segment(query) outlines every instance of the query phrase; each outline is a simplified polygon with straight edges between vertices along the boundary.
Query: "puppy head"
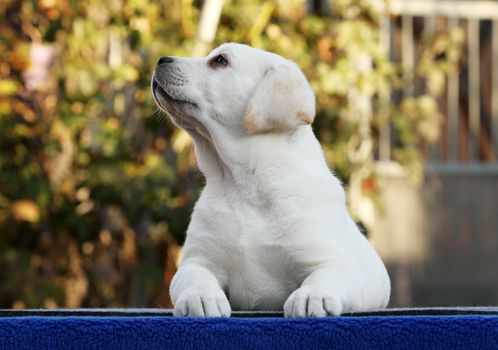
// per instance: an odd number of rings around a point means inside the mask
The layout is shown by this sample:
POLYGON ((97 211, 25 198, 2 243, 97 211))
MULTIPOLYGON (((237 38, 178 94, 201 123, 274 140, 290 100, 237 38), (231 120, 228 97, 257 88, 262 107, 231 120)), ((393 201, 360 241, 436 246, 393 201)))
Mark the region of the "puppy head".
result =
POLYGON ((244 45, 229 43, 214 49, 206 58, 188 58, 166 57, 160 59, 153 76, 152 85, 153 94, 158 105, 169 114, 177 125, 188 130, 196 130, 202 134, 217 128, 223 128, 248 134, 257 134, 290 130, 304 124, 311 124, 315 114, 315 98, 312 90, 300 69, 293 63, 277 55, 244 45))

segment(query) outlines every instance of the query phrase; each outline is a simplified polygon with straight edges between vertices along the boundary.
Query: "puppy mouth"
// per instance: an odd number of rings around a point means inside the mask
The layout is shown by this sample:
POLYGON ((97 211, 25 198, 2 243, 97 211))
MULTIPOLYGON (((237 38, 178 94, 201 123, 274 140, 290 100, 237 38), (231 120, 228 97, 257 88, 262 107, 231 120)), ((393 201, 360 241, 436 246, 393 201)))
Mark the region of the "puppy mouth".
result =
POLYGON ((199 109, 198 105, 194 102, 187 100, 175 98, 164 89, 154 77, 152 81, 152 90, 155 101, 160 108, 165 111, 171 116, 174 123, 178 126, 188 131, 197 133, 209 140, 211 139, 209 133, 204 125, 191 115, 194 111, 191 108, 199 109))
POLYGON ((156 102, 160 108, 166 111, 170 110, 171 105, 173 104, 186 105, 190 105, 197 108, 197 104, 192 101, 181 99, 176 98, 167 93, 165 89, 164 90, 154 77, 152 81, 152 88, 153 96, 156 102))

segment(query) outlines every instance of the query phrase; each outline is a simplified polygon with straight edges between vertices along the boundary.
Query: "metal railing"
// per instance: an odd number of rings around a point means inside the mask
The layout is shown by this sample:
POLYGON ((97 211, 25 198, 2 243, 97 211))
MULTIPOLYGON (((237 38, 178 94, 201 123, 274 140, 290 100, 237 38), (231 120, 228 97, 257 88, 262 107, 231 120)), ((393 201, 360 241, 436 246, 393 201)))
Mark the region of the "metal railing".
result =
MULTIPOLYGON (((392 0, 388 4, 388 10, 381 20, 381 39, 395 60, 399 60, 403 67, 406 84, 403 91, 403 96, 415 96, 413 73, 415 57, 414 20, 423 21, 423 31, 428 34, 434 34, 436 30, 436 21, 446 21, 445 27, 448 32, 459 25, 466 34, 459 70, 448 76, 444 98, 440 100, 445 120, 442 127, 441 140, 429 150, 427 169, 447 173, 491 173, 498 174, 498 1, 392 0), (400 57, 394 57, 395 43, 393 39, 395 30, 401 31, 400 57), (491 94, 482 89, 484 79, 490 79, 491 94), (483 40, 482 30, 486 29, 491 38, 483 40), (393 25, 396 19, 402 24, 397 28, 393 25), (483 98, 483 92, 486 92, 487 99, 483 98)), ((392 133, 388 125, 380 132, 379 149, 379 162, 389 163, 392 159, 391 154, 392 133)))

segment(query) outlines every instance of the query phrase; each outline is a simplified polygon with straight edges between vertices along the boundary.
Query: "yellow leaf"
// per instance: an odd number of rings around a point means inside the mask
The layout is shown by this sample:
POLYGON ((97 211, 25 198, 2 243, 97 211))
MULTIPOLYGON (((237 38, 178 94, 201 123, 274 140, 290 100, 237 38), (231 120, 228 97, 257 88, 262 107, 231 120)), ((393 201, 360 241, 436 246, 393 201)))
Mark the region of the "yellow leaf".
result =
POLYGON ((20 85, 17 81, 13 80, 0 80, 0 96, 8 96, 16 94, 19 91, 20 85))
POLYGON ((15 202, 11 205, 11 213, 13 217, 16 221, 25 221, 33 223, 37 223, 40 218, 40 211, 38 205, 34 201, 27 199, 22 199, 24 200, 19 200, 15 202))
POLYGON ((191 143, 191 139, 187 132, 183 130, 179 130, 179 132, 175 133, 173 143, 173 147, 175 151, 179 153, 187 148, 191 143))

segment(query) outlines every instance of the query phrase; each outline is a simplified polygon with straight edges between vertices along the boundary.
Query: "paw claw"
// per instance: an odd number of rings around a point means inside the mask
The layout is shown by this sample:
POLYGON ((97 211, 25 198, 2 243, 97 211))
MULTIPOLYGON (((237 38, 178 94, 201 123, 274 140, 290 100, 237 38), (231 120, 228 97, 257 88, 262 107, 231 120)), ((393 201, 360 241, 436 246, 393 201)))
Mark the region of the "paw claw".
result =
POLYGON ((179 297, 174 306, 174 316, 207 317, 229 317, 231 312, 230 305, 224 293, 223 292, 215 293, 212 292, 208 293, 189 290, 191 291, 184 291, 179 297))
POLYGON ((310 287, 301 287, 292 293, 284 304, 284 317, 314 317, 337 316, 342 313, 343 307, 340 298, 336 295, 330 293, 314 292, 310 287))

